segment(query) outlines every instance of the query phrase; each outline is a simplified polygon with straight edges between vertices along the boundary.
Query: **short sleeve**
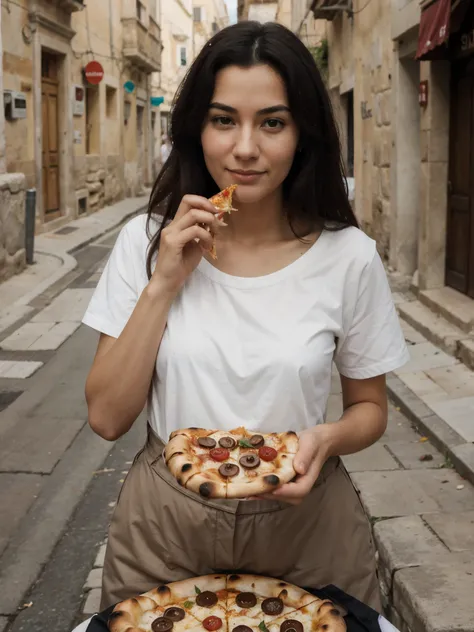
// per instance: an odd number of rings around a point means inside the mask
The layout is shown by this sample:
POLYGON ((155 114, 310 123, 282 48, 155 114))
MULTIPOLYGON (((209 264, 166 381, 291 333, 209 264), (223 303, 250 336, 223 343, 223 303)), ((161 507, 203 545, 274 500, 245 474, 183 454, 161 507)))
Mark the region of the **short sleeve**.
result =
POLYGON ((136 217, 121 230, 83 319, 83 323, 100 332, 113 337, 118 338, 132 314, 142 290, 138 269, 140 265, 145 265, 146 251, 146 246, 143 246, 143 257, 132 236, 138 227, 145 231, 143 217, 136 217), (142 226, 135 226, 141 220, 142 226))
POLYGON ((335 363, 341 375, 355 379, 366 379, 387 373, 403 366, 410 359, 393 300, 386 273, 379 255, 376 251, 373 258, 362 270, 357 288, 355 303, 348 308, 343 325, 344 335, 339 339, 335 356, 335 363))

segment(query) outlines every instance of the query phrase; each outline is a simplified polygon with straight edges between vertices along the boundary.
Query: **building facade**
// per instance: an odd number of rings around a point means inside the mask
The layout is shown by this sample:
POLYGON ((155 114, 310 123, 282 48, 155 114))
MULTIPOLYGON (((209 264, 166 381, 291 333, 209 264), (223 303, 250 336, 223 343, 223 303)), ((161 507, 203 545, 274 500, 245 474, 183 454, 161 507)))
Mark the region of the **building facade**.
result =
POLYGON ((151 140, 152 108, 150 74, 160 69, 161 49, 160 27, 156 19, 156 0, 123 0, 119 2, 85 3, 81 0, 19 0, 2 6, 3 74, 5 168, 7 172, 24 173, 28 187, 35 187, 37 194, 36 230, 51 230, 81 215, 92 212, 123 197, 137 195, 151 179, 154 146, 151 140))
POLYGON ((211 37, 219 31, 229 25, 229 16, 227 6, 224 0, 193 0, 193 21, 194 25, 193 32, 193 50, 194 56, 198 55, 200 51, 211 37))

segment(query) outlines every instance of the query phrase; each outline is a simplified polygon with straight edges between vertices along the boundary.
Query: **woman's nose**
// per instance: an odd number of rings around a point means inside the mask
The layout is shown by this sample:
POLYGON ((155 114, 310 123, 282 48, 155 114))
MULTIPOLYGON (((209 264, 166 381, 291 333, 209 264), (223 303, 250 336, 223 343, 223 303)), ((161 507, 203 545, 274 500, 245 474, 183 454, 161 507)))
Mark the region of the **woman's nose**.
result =
POLYGON ((249 129, 242 129, 239 133, 234 148, 234 156, 243 160, 250 160, 258 157, 259 153, 259 149, 256 136, 253 130, 249 129))

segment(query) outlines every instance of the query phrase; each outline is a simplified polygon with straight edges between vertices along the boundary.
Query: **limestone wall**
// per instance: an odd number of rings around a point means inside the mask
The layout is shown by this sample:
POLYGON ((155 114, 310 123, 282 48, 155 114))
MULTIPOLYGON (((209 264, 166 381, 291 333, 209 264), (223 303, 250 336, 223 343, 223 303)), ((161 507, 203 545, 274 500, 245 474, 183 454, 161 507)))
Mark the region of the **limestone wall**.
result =
POLYGON ((354 0, 354 18, 350 18, 345 14, 341 14, 328 24, 329 66, 328 84, 331 92, 343 140, 347 127, 346 95, 353 89, 354 115, 354 153, 355 211, 363 228, 376 239, 382 257, 388 258, 390 243, 391 146, 392 140, 391 107, 392 68, 393 60, 391 30, 391 0, 383 0, 365 5, 363 0, 354 0))
POLYGON ((26 180, 24 174, 0 174, 0 282, 22 271, 26 267, 25 238, 25 198, 26 180))

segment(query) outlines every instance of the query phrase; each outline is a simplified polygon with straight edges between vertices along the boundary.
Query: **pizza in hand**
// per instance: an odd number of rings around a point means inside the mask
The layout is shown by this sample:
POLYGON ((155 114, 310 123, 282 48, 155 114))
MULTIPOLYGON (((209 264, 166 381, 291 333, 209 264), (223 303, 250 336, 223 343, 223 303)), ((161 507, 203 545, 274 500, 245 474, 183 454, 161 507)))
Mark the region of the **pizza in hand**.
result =
POLYGON ((215 574, 162 585, 140 596, 118 603, 109 620, 110 632, 228 632, 346 632, 346 625, 341 612, 331 601, 319 599, 310 593, 280 580, 252 575, 225 575, 215 574))
POLYGON ((293 464, 294 457, 298 449, 298 436, 292 431, 282 433, 254 434, 241 427, 230 431, 210 430, 191 428, 177 430, 172 433, 164 451, 164 457, 168 468, 182 486, 195 492, 206 498, 228 498, 241 499, 273 491, 296 476, 293 464))
MULTIPOLYGON (((227 213, 238 210, 232 207, 232 201, 233 195, 238 185, 232 185, 210 198, 210 202, 218 209, 222 211, 216 215, 217 219, 222 220, 226 212, 227 213)), ((215 236, 213 236, 213 244, 209 253, 214 260, 217 260, 216 240, 215 236)))

